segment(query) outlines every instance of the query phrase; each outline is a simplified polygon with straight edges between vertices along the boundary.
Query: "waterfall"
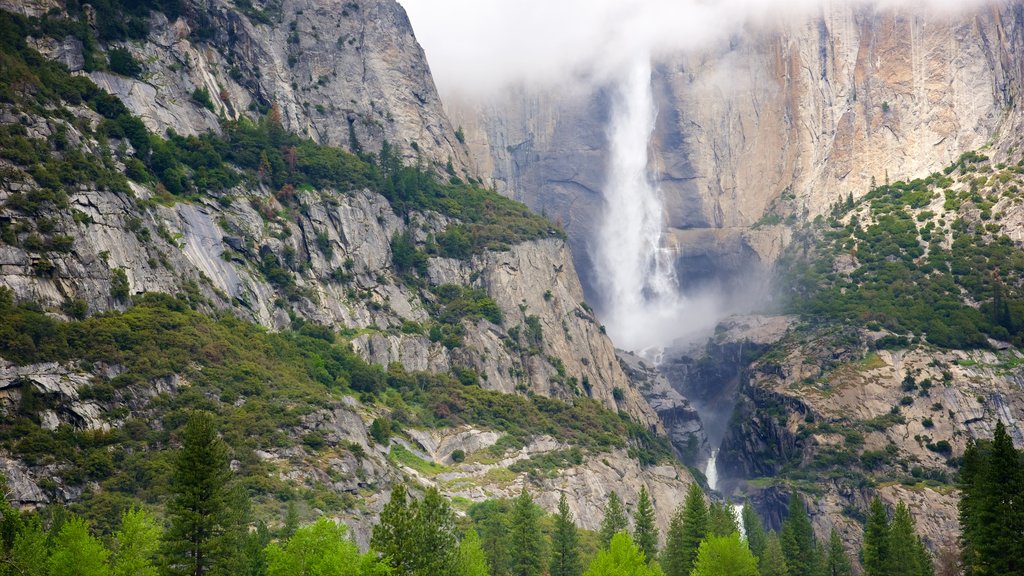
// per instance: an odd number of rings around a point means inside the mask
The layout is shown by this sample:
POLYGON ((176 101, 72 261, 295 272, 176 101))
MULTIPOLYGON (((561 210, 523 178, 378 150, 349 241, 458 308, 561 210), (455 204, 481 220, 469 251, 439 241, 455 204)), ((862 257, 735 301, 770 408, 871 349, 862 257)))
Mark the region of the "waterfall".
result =
POLYGON ((654 360, 673 335, 681 333, 680 313, 683 301, 678 294, 678 285, 673 266, 675 251, 664 246, 664 214, 661 194, 649 171, 649 142, 655 126, 656 112, 651 85, 651 67, 649 58, 643 57, 633 63, 615 90, 608 132, 610 155, 604 193, 604 213, 592 251, 603 301, 602 318, 611 337, 617 346, 638 352, 654 360))
POLYGON ((705 473, 708 485, 711 490, 717 490, 718 481, 717 458, 718 450, 714 449, 711 453, 706 466, 705 473))

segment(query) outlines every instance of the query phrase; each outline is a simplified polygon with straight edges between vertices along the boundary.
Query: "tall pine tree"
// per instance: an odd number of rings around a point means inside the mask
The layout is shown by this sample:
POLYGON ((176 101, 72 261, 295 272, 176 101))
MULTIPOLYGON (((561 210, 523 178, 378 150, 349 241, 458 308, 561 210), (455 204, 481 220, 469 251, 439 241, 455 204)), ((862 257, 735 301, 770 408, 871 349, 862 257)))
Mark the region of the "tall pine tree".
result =
POLYGON ((607 548, 615 534, 628 528, 628 522, 625 510, 622 501, 616 492, 612 491, 608 496, 604 511, 604 516, 600 526, 600 534, 601 544, 603 548, 607 548))
POLYGON ((662 554, 661 564, 666 576, 690 576, 700 543, 708 534, 708 512, 703 492, 696 483, 691 483, 683 504, 674 512, 666 539, 665 549, 662 554))
POLYGON ((887 512, 880 499, 876 497, 870 504, 868 517, 865 528, 861 554, 864 571, 864 576, 889 576, 889 521, 887 512))
POLYGON ((579 576, 582 572, 582 566, 580 558, 577 528, 566 500, 564 492, 560 498, 552 536, 550 571, 550 576, 579 576))
POLYGON ((761 556, 758 563, 760 576, 790 576, 778 534, 773 531, 767 533, 761 556))
POLYGON ((511 576, 538 576, 544 571, 544 543, 539 524, 540 511, 534 503, 532 498, 524 487, 518 497, 514 500, 509 522, 510 558, 511 576))
POLYGON ((898 502, 889 525, 888 544, 888 556, 887 560, 889 576, 921 576, 922 569, 918 547, 919 540, 914 531, 914 523, 907 507, 903 502, 898 502))
POLYGON ((789 571, 792 575, 811 575, 817 573, 818 559, 818 553, 813 531, 806 508, 798 496, 794 493, 789 500, 789 514, 783 525, 780 537, 782 548, 789 571))
POLYGON ((218 436, 212 417, 203 411, 191 415, 184 428, 181 447, 175 459, 170 489, 172 496, 166 507, 170 525, 164 535, 163 554, 166 571, 172 576, 203 576, 210 573, 224 561, 228 552, 221 543, 232 524, 231 512, 228 507, 230 471, 227 446, 218 436))
POLYGON ((656 558, 659 534, 655 522, 655 512, 649 495, 645 487, 641 487, 636 511, 633 517, 634 523, 634 540, 636 544, 645 555, 648 561, 652 561, 656 558))
POLYGON ((405 485, 398 485, 393 488, 389 501, 382 510, 378 524, 374 526, 371 541, 371 548, 384 558, 397 574, 405 575, 412 574, 416 566, 415 550, 412 544, 416 538, 415 511, 410 505, 405 485))
POLYGON ((490 570, 486 556, 481 546, 480 538, 475 530, 470 529, 460 542, 456 567, 454 572, 455 576, 489 576, 490 570))
POLYGON ((760 559, 764 552, 765 547, 767 543, 767 534, 760 516, 749 502, 745 502, 742 509, 741 518, 748 545, 755 556, 760 559))
POLYGON ((833 529, 830 535, 827 558, 825 576, 853 576, 853 572, 852 565, 837 531, 833 529))
POLYGON ((708 509, 708 530, 711 535, 718 536, 727 536, 739 530, 731 503, 716 502, 712 502, 708 509))

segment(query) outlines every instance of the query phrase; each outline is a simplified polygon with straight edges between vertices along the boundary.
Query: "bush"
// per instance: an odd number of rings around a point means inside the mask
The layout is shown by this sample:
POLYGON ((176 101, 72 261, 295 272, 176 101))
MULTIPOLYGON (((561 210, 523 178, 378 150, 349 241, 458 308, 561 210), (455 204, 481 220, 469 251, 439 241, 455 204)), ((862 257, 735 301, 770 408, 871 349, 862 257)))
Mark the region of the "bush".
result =
POLYGON ((370 435, 377 444, 386 445, 389 443, 392 433, 392 425, 391 420, 385 417, 380 417, 373 421, 369 429, 370 435))
POLYGON ((464 450, 460 449, 457 449, 452 452, 451 457, 452 461, 456 463, 460 463, 464 461, 466 456, 464 450))
POLYGON ((142 72, 142 68, 127 49, 121 48, 113 48, 108 53, 110 70, 114 73, 129 77, 138 78, 142 72))

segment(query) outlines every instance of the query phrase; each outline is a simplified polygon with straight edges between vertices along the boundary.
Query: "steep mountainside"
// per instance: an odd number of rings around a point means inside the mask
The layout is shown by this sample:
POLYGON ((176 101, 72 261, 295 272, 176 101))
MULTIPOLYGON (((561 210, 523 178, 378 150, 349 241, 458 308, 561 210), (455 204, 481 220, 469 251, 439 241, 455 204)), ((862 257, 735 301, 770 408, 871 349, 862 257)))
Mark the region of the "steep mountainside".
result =
MULTIPOLYGON (((875 182, 923 176, 1019 125, 1019 113, 1013 105, 1021 93, 1022 4, 1015 2, 953 17, 927 17, 842 3, 828 3, 816 17, 774 26, 753 27, 702 53, 659 58, 652 81, 659 112, 652 145, 652 166, 665 199, 670 244, 681 248, 677 263, 682 281, 692 285, 737 274, 759 264, 774 262, 789 239, 787 224, 820 214, 839 197, 864 195, 875 182)), ((597 224, 605 175, 610 94, 606 88, 591 93, 514 91, 504 100, 479 108, 451 104, 453 123, 463 127, 475 166, 493 178, 501 191, 566 224, 580 269, 588 273, 586 248, 597 224)))
MULTIPOLYGON (((103 477, 113 459, 124 461, 173 445, 183 409, 200 408, 216 412, 228 428, 240 470, 266 499, 296 490, 311 506, 357 520, 364 528, 385 500, 378 497, 403 476, 440 485, 446 494, 475 500, 504 495, 525 482, 552 508, 555 488, 566 491, 583 527, 596 528, 596 510, 613 488, 632 506, 641 485, 666 502, 662 524, 692 477, 672 461, 660 420, 629 380, 585 300, 561 230, 517 204, 460 179, 461 156, 403 11, 394 1, 233 4, 165 1, 128 9, 117 4, 69 9, 43 2, 4 4, 23 16, 0 11, 0 266, 6 343, 0 390, 7 421, 1 461, 15 500, 25 504, 141 497, 159 502, 160 491, 138 494, 138 483, 103 477), (382 433, 377 421, 394 422, 394 438, 382 433), (451 459, 457 447, 467 461, 451 459)), ((159 484, 160 469, 140 472, 159 484)))

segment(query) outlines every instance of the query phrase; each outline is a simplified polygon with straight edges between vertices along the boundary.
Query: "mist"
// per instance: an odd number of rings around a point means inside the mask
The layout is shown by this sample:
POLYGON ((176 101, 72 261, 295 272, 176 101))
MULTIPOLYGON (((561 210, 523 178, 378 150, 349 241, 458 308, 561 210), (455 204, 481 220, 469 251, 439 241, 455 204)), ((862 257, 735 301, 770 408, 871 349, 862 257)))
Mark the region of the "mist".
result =
POLYGON ((543 0, 399 0, 409 14, 417 38, 424 49, 441 95, 474 98, 490 97, 513 85, 526 84, 536 88, 570 88, 602 83, 621 75, 639 57, 706 48, 726 41, 750 28, 779 26, 800 19, 825 14, 829 8, 852 5, 868 8, 896 9, 908 13, 944 18, 1004 0, 543 0))

